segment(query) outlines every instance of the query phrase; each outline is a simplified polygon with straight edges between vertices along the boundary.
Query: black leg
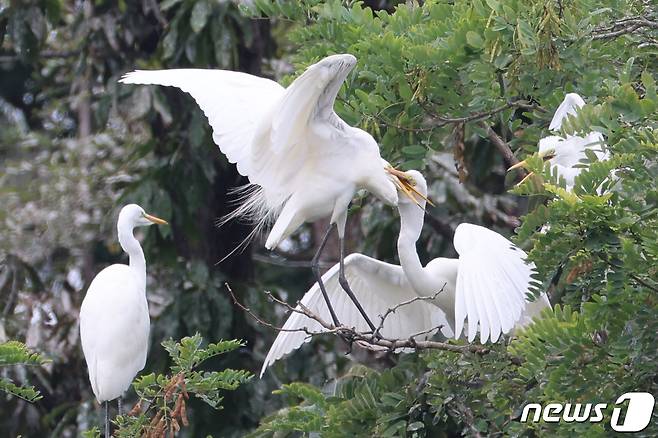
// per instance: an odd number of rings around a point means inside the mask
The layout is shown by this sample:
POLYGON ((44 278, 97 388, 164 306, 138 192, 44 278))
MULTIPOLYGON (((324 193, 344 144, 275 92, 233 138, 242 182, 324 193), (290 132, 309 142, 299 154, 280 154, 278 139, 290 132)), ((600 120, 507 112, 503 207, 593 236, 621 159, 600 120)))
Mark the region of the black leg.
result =
POLYGON ((319 260, 322 252, 325 246, 333 226, 330 224, 312 260, 311 265, 313 273, 321 291, 330 313, 333 322, 335 327, 339 327, 340 325, 339 321, 336 315, 325 288, 325 286, 322 280, 319 267, 319 260))
POLYGON ((104 401, 105 407, 105 438, 110 438, 109 421, 109 401, 104 401))
POLYGON ((339 238, 340 252, 339 278, 339 282, 341 286, 348 295, 355 305, 365 320, 374 335, 376 334, 376 328, 369 318, 354 294, 349 285, 345 276, 344 263, 344 239, 339 238))

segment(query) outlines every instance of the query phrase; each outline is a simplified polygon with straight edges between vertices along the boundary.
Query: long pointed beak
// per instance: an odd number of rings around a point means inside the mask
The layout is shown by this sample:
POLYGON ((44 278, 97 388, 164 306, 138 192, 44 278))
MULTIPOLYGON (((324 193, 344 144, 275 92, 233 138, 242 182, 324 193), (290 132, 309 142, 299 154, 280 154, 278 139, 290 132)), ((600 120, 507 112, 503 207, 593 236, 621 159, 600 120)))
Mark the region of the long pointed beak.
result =
POLYGON ((535 175, 534 172, 529 172, 523 179, 516 184, 516 186, 518 186, 522 184, 531 177, 535 175))
POLYGON ((145 213, 144 216, 145 218, 155 224, 166 225, 168 225, 168 222, 162 219, 155 216, 151 215, 145 213))
POLYGON ((513 170, 527 166, 526 159, 515 164, 507 169, 508 172, 513 170))
POLYGON ((410 199, 420 207, 420 205, 414 194, 419 197, 423 199, 432 206, 436 206, 427 196, 422 194, 414 187, 415 183, 413 183, 409 176, 404 172, 399 170, 392 167, 387 167, 386 171, 395 177, 394 181, 397 187, 410 199))

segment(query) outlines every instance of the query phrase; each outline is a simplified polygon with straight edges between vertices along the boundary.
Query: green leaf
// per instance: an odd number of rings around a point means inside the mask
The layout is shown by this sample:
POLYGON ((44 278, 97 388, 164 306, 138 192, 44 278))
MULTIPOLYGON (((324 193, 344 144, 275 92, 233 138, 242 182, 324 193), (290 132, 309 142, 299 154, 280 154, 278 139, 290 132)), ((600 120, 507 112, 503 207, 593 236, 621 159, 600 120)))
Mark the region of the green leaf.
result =
POLYGON ((211 10, 211 6, 207 0, 197 0, 193 6, 190 18, 190 24, 192 29, 195 33, 199 33, 205 27, 209 17, 211 10))
POLYGON ((466 34, 466 39, 468 44, 472 47, 477 48, 479 49, 483 47, 484 43, 484 41, 480 34, 476 32, 472 31, 468 31, 466 34))

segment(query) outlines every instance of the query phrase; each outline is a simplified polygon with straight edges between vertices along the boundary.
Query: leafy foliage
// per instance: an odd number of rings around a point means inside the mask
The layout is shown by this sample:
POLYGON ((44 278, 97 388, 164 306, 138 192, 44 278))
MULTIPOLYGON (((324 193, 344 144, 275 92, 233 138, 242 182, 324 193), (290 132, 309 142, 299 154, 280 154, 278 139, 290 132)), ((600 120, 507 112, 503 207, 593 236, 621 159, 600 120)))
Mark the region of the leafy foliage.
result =
MULTIPOLYGON (((341 98, 345 118, 379 134, 386 151, 409 167, 433 167, 434 150, 460 146, 461 165, 471 170, 490 134, 482 128, 489 126, 519 155, 529 152, 528 169, 535 173, 512 192, 529 198, 528 211, 522 218, 516 238, 539 268, 539 290, 547 291, 556 308, 510 341, 481 356, 433 352, 402 360, 390 371, 359 374, 359 392, 344 394, 329 387, 285 386, 281 394, 299 400, 264 421, 256 434, 283 436, 298 431, 352 435, 437 436, 442 433, 567 436, 582 434, 604 436, 610 432, 609 423, 552 423, 522 424, 517 420, 525 403, 576 402, 611 403, 628 390, 656 393, 655 347, 658 315, 656 186, 658 173, 657 106, 655 87, 655 49, 640 42, 643 36, 628 32, 600 41, 598 29, 631 11, 655 18, 656 11, 640 2, 599 1, 553 2, 426 2, 421 6, 399 4, 394 13, 374 12, 360 4, 302 2, 293 7, 284 2, 255 1, 257 13, 297 20, 310 16, 313 24, 297 28, 290 38, 301 46, 297 58, 303 65, 327 53, 349 51, 360 59, 350 87, 341 98), (547 134, 548 117, 567 91, 582 93, 589 104, 563 124, 561 135, 602 132, 612 159, 600 162, 589 153, 572 192, 547 163, 533 153, 539 138, 547 134), (378 389, 385 375, 402 375, 391 397, 378 389), (394 412, 386 409, 387 401, 397 401, 394 412), (502 107, 523 100, 524 105, 502 107)), ((350 371, 336 383, 338 388, 355 379, 350 371)), ((646 434, 656 433, 656 412, 646 434)), ((471 171, 466 183, 478 175, 471 171)))
MULTIPOLYGON (((37 353, 31 352, 24 344, 17 341, 8 341, 0 344, 0 369, 12 366, 38 366, 42 365, 46 362, 45 358, 37 353)), ((33 386, 21 386, 17 385, 4 376, 0 376, 0 390, 19 398, 29 402, 35 402, 43 397, 33 386)))
MULTIPOLYGON (((202 347, 203 340, 198 333, 190 337, 185 337, 178 342, 168 340, 161 343, 172 359, 173 364, 168 375, 153 373, 141 376, 132 384, 140 400, 127 415, 120 415, 114 420, 118 427, 114 436, 121 437, 151 436, 156 437, 172 436, 184 426, 188 426, 187 401, 191 394, 215 409, 222 409, 223 391, 231 391, 250 381, 253 375, 247 371, 228 369, 210 372, 198 370, 200 366, 209 359, 235 350, 244 346, 243 342, 234 340, 222 341, 202 347)), ((100 436, 99 429, 93 429, 87 432, 88 436, 100 436)))

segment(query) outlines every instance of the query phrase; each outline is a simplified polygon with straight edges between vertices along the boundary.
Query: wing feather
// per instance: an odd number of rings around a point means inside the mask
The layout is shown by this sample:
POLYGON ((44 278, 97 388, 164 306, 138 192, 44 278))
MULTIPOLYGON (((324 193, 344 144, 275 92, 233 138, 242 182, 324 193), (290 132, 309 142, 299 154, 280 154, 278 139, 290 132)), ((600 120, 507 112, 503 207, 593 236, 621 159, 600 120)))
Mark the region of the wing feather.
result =
POLYGON ((189 69, 152 70, 151 71, 137 70, 123 76, 120 82, 128 84, 158 85, 175 87, 190 94, 195 100, 206 116, 213 130, 213 139, 231 163, 235 163, 240 173, 245 176, 252 177, 251 160, 251 149, 254 136, 258 124, 285 92, 284 88, 274 81, 240 72, 219 70, 189 69))
POLYGON ((260 186, 259 190, 243 191, 243 206, 228 216, 227 220, 240 216, 246 217, 261 225, 277 216, 284 204, 296 190, 301 168, 310 161, 310 157, 328 151, 319 151, 316 142, 308 141, 309 128, 313 120, 319 120, 344 131, 346 125, 333 112, 333 105, 340 86, 356 63, 356 58, 348 54, 330 56, 311 66, 286 89, 271 80, 239 72, 219 70, 181 69, 147 71, 139 70, 125 74, 120 82, 128 84, 151 84, 176 87, 190 94, 204 112, 213 130, 213 140, 231 163, 235 163, 240 173, 249 178, 250 183, 260 186))
POLYGON ((568 93, 565 97, 563 101, 558 107, 549 125, 549 130, 559 130, 565 118, 569 115, 575 115, 578 109, 585 105, 585 103, 581 96, 575 93, 568 93))
MULTIPOLYGON (((360 254, 352 254, 345 258, 346 277, 354 293, 373 323, 378 326, 381 317, 388 309, 417 296, 409 284, 400 266, 388 264, 360 254)), ((440 324, 447 326, 446 317, 436 305, 423 301, 418 301, 399 308, 387 317, 381 333, 385 338, 406 339, 422 331, 430 329, 440 324)), ((360 332, 370 331, 367 324, 338 282, 339 268, 337 263, 324 274, 322 278, 333 306, 341 323, 360 332)), ((303 332, 282 331, 278 335, 266 357, 261 372, 261 376, 269 366, 282 357, 310 341, 310 336, 303 332)), ((327 322, 331 323, 330 316, 317 282, 304 296, 301 302, 327 322)), ((313 333, 320 333, 326 330, 317 322, 298 313, 292 313, 282 328, 288 330, 306 328, 313 333)), ((422 335, 416 339, 428 339, 432 333, 422 335)))
POLYGON ((459 336, 463 327, 464 318, 468 318, 468 339, 471 343, 475 338, 478 325, 480 329, 480 342, 484 343, 490 338, 492 342, 496 342, 502 333, 508 333, 519 319, 526 306, 526 295, 534 268, 526 263, 526 254, 508 240, 499 234, 480 226, 464 223, 458 226, 454 238, 454 244, 459 256, 459 268, 456 286, 456 305, 455 309, 456 325, 455 337, 459 336))

